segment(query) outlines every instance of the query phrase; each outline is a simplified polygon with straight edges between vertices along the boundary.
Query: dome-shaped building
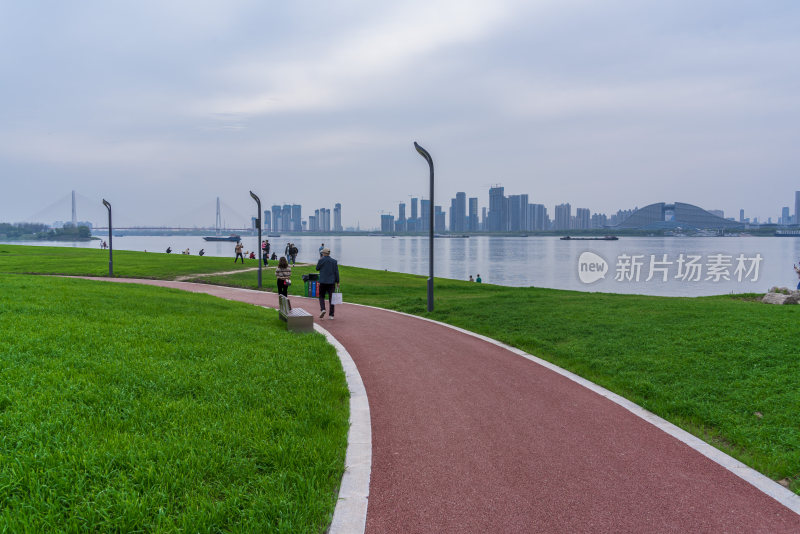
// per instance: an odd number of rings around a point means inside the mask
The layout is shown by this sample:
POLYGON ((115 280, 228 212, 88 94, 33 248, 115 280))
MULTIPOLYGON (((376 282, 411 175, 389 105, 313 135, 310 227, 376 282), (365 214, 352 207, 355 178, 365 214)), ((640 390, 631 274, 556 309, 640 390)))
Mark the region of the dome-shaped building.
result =
POLYGON ((676 202, 671 205, 663 202, 649 205, 637 210, 621 223, 614 227, 622 229, 657 230, 677 229, 675 228, 704 230, 723 229, 743 229, 743 224, 735 221, 729 220, 711 213, 697 206, 685 203, 676 202))

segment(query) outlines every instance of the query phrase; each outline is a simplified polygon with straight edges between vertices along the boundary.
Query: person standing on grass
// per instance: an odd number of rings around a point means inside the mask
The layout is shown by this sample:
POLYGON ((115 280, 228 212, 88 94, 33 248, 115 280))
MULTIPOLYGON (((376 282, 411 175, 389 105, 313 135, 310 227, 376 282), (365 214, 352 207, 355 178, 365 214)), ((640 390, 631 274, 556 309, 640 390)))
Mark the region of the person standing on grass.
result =
POLYGON ((236 256, 234 262, 235 264, 237 261, 237 259, 241 258, 242 260, 242 264, 244 264, 244 257, 242 253, 243 246, 241 242, 238 242, 236 246, 235 245, 235 250, 236 256))
MULTIPOLYGON (((320 319, 324 317, 326 313, 325 304, 325 295, 328 294, 330 302, 333 293, 340 281, 339 277, 338 262, 334 259, 330 257, 330 251, 327 247, 322 249, 322 258, 320 258, 316 266, 316 270, 319 271, 319 285, 320 319)), ((331 301, 329 311, 329 319, 334 320, 334 306, 331 301)))
POLYGON ((480 275, 478 272, 477 277, 475 281, 478 283, 482 283, 482 280, 480 275))
POLYGON ((296 257, 299 251, 297 247, 296 247, 294 243, 290 243, 290 253, 292 266, 296 263, 296 257))
POLYGON ((472 275, 470 273, 469 278, 469 282, 473 282, 476 280, 474 280, 472 275))
MULTIPOLYGON (((799 279, 800 277, 800 269, 796 264, 792 266, 794 267, 794 269, 798 276, 799 279)), ((800 280, 798 281, 797 290, 800 290, 800 280)))
POLYGON ((291 269, 285 257, 281 257, 275 272, 277 280, 277 286, 279 295, 283 295, 288 298, 288 287, 291 283, 291 269))
POLYGON ((323 256, 322 252, 325 247, 324 243, 321 243, 321 246, 319 248, 319 257, 322 258, 323 256))
POLYGON ((268 265, 268 261, 270 254, 270 244, 268 240, 266 240, 263 247, 263 261, 265 266, 268 265))

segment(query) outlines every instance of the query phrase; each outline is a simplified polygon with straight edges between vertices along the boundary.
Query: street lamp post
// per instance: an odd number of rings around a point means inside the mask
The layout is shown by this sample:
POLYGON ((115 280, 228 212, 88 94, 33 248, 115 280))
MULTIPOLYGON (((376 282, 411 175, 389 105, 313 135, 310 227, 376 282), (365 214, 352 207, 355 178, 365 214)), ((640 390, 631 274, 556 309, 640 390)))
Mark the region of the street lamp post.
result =
POLYGON ((256 201, 257 205, 257 212, 256 225, 258 229, 258 242, 257 247, 259 252, 258 257, 258 288, 261 289, 262 287, 262 257, 263 251, 261 245, 262 239, 261 216, 261 202, 259 197, 250 190, 250 196, 256 201))
POLYGON ((109 277, 113 277, 113 252, 112 229, 112 211, 111 204, 103 198, 102 202, 108 210, 108 234, 109 256, 109 277))
POLYGON ((434 168, 432 158, 428 152, 415 141, 414 146, 417 151, 428 163, 430 171, 430 198, 429 229, 429 276, 427 286, 427 309, 430 313, 434 309, 433 300, 434 259, 434 168))

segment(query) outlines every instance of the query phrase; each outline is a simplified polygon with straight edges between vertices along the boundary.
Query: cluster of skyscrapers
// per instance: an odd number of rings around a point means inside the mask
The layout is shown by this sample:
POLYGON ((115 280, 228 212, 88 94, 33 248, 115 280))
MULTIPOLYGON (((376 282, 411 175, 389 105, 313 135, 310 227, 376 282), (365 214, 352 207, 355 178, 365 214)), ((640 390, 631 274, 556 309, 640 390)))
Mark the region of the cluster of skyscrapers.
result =
MULTIPOLYGON (((336 203, 333 210, 333 221, 331 217, 331 209, 327 208, 315 209, 314 215, 309 216, 307 221, 302 220, 302 206, 295 204, 273 205, 271 210, 264 210, 263 219, 263 230, 270 232, 300 232, 304 231, 317 232, 343 232, 341 217, 341 203, 336 203)), ((253 226, 257 223, 253 218, 253 226)))
MULTIPOLYGON (((542 204, 530 203, 528 194, 511 195, 506 196, 502 185, 489 188, 489 206, 479 209, 477 197, 467 197, 464 192, 459 192, 450 200, 449 221, 442 206, 434 206, 434 232, 464 233, 469 232, 513 232, 559 230, 578 230, 604 227, 630 215, 631 211, 621 211, 609 217, 603 214, 591 214, 588 208, 578 208, 573 216, 570 203, 561 204, 555 207, 555 218, 551 220, 546 207, 542 204)), ((399 203, 397 218, 390 214, 382 214, 381 219, 381 229, 383 233, 423 232, 429 230, 429 200, 411 197, 411 215, 406 217, 406 203, 399 203), (418 204, 421 209, 417 211, 418 204)))

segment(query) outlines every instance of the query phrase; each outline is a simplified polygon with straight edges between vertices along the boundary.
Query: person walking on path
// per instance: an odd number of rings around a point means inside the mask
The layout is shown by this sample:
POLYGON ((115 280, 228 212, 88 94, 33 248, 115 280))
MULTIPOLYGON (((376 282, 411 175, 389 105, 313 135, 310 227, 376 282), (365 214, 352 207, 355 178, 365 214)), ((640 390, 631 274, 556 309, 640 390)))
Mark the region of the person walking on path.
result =
POLYGON ((321 243, 321 246, 319 248, 319 257, 322 258, 323 256, 322 252, 325 247, 324 243, 321 243))
POLYGON ((288 288, 291 283, 291 269, 285 257, 281 257, 275 272, 277 280, 277 286, 279 295, 283 295, 288 298, 288 288))
POLYGON ((330 251, 327 247, 322 249, 322 258, 317 262, 316 269, 319 273, 319 286, 320 318, 324 317, 326 313, 325 304, 325 298, 326 292, 329 296, 330 305, 329 312, 329 319, 334 320, 334 305, 332 302, 332 297, 334 290, 338 285, 340 280, 339 277, 338 262, 334 259, 330 257, 330 251))
POLYGON ((284 253, 284 255, 287 259, 288 260, 290 258, 291 242, 287 242, 284 253))
POLYGON ((244 264, 244 257, 242 253, 243 244, 239 241, 235 247, 235 252, 236 254, 234 262, 235 264, 237 261, 237 259, 241 258, 242 260, 242 264, 244 264))
POLYGON ((297 247, 296 247, 294 243, 290 243, 290 253, 292 266, 296 263, 296 257, 299 251, 297 247))

